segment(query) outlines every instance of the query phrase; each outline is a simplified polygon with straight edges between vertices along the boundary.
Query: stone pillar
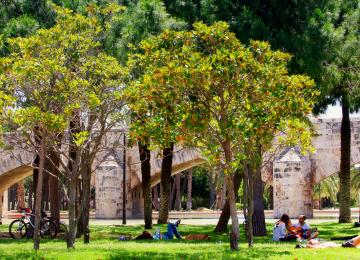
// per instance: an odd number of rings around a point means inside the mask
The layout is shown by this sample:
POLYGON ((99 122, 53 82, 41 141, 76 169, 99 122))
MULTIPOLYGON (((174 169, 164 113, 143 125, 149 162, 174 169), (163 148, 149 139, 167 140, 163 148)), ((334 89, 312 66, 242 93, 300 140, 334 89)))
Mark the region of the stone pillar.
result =
POLYGON ((122 165, 120 165, 114 160, 109 159, 108 157, 107 161, 102 163, 97 169, 95 174, 96 178, 96 218, 111 219, 117 219, 122 217, 122 204, 123 178, 122 165))
POLYGON ((144 214, 144 200, 141 186, 140 186, 133 190, 132 189, 131 198, 132 203, 131 216, 133 218, 143 218, 144 214))
POLYGON ((4 203, 4 192, 2 191, 0 191, 0 224, 2 224, 2 219, 4 210, 3 209, 3 205, 7 203, 4 203))
POLYGON ((0 190, 0 225, 2 222, 2 218, 4 217, 8 210, 8 191, 7 189, 3 191, 0 190))
POLYGON ((311 162, 308 157, 302 156, 298 150, 291 148, 285 151, 274 161, 273 172, 274 207, 274 218, 280 218, 282 214, 288 214, 292 218, 297 218, 300 214, 304 214, 308 218, 313 218, 311 175, 311 162))

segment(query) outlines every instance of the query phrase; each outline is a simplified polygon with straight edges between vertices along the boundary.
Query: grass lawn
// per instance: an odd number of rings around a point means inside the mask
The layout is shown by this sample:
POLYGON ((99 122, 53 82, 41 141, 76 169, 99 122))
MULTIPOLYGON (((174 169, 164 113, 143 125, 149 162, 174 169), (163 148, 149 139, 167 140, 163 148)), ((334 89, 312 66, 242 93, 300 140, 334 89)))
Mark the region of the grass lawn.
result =
MULTIPOLYGON (((81 239, 76 244, 76 249, 67 251, 65 241, 57 239, 52 241, 42 241, 39 253, 36 255, 32 249, 32 240, 16 240, 4 238, 0 238, 0 259, 84 259, 88 260, 93 259, 213 259, 309 259, 313 260, 322 259, 360 259, 360 249, 348 248, 314 249, 295 249, 295 243, 276 243, 271 241, 271 232, 272 226, 268 225, 269 237, 256 238, 254 248, 248 249, 245 240, 243 230, 241 230, 241 249, 237 252, 230 252, 229 247, 228 234, 219 235, 212 232, 214 225, 202 226, 180 225, 180 233, 183 235, 201 233, 205 233, 210 235, 210 241, 202 242, 198 242, 182 240, 160 241, 146 240, 148 241, 118 241, 119 234, 126 234, 134 236, 139 235, 143 230, 141 226, 132 226, 128 227, 114 226, 92 226, 92 239, 90 244, 84 245, 81 239)), ((320 237, 327 241, 334 236, 344 236, 360 234, 360 228, 354 228, 352 224, 323 223, 317 225, 320 232, 320 237)), ((0 231, 7 231, 8 225, 0 225, 0 231)), ((165 231, 166 227, 164 225, 155 227, 160 227, 161 231, 165 231)))

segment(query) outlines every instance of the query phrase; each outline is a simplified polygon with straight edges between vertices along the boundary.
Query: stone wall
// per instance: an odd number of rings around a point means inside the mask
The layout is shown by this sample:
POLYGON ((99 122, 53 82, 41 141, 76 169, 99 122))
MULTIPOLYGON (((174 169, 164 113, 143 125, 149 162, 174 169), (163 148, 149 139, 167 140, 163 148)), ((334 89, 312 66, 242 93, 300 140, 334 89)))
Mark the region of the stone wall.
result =
POLYGON ((118 149, 101 156, 103 162, 99 164, 95 172, 96 202, 96 217, 106 219, 122 218, 123 210, 123 190, 125 185, 125 192, 126 196, 125 203, 126 213, 127 217, 132 217, 131 179, 131 175, 129 172, 129 167, 126 162, 125 168, 126 166, 125 184, 123 178, 123 153, 123 149, 118 149))
MULTIPOLYGON (((316 148, 315 154, 311 155, 311 159, 315 161, 314 168, 315 173, 314 178, 314 183, 318 183, 322 180, 338 172, 340 168, 340 141, 341 119, 330 119, 314 118, 312 121, 315 127, 315 135, 312 139, 313 146, 316 148)), ((353 165, 360 162, 360 118, 351 118, 351 164, 353 165)))
POLYGON ((307 157, 301 156, 299 152, 292 148, 283 153, 283 154, 274 161, 273 177, 274 203, 274 218, 280 218, 282 214, 287 214, 292 218, 297 218, 300 214, 304 214, 309 218, 313 218, 312 203, 312 192, 311 183, 312 179, 311 172, 311 162, 307 157))

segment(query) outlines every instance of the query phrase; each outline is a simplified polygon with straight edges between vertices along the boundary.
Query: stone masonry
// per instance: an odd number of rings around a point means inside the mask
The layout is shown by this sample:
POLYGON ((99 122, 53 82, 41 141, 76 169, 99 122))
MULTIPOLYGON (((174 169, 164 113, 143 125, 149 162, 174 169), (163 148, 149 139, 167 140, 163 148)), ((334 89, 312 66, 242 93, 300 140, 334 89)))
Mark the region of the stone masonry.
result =
POLYGON ((286 213, 292 218, 297 218, 299 214, 305 214, 309 219, 313 217, 312 203, 311 174, 311 163, 308 158, 300 155, 300 153, 293 148, 286 150, 275 160, 273 170, 274 210, 274 218, 280 218, 282 214, 286 213))
MULTIPOLYGON (((340 131, 341 119, 331 119, 311 118, 315 128, 315 134, 313 138, 313 144, 316 149, 316 153, 309 156, 304 156, 296 149, 287 149, 279 154, 272 163, 272 169, 266 170, 271 172, 270 177, 266 176, 262 179, 273 183, 274 191, 274 217, 279 217, 282 213, 287 213, 292 217, 296 217, 300 214, 306 214, 308 218, 312 216, 312 185, 338 172, 340 163, 340 131)), ((122 211, 123 173, 122 148, 99 156, 102 160, 105 155, 106 160, 99 165, 95 172, 96 200, 96 217, 101 218, 120 218, 122 211)), ((143 201, 141 189, 141 178, 140 163, 137 146, 126 150, 126 211, 128 217, 141 217, 143 213, 143 201)), ((0 200, 4 193, 9 187, 32 173, 31 162, 35 156, 19 151, 10 152, 0 151, 0 200)), ((176 147, 174 155, 172 174, 176 174, 182 171, 203 163, 204 161, 196 149, 184 149, 180 147, 176 147)), ((360 118, 352 118, 351 122, 352 136, 351 159, 352 164, 360 162, 360 118)), ((157 152, 153 152, 151 156, 152 178, 152 186, 160 182, 161 159, 157 152)), ((112 136, 120 136, 115 130, 112 136)))

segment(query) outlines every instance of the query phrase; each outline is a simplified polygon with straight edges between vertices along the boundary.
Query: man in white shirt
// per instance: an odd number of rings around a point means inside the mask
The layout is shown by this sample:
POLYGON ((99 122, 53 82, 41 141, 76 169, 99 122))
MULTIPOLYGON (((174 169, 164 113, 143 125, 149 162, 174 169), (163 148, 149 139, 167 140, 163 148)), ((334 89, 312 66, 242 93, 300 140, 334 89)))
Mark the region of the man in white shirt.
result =
POLYGON ((304 231, 310 230, 310 226, 306 223, 305 224, 306 216, 304 215, 300 215, 298 219, 298 223, 294 224, 293 226, 297 228, 301 227, 304 231))
POLYGON ((301 237, 305 239, 312 239, 318 236, 318 232, 315 230, 317 229, 311 230, 309 225, 306 222, 305 224, 306 216, 304 215, 300 215, 298 219, 298 223, 297 223, 292 226, 296 228, 300 228, 302 229, 302 233, 301 237))

